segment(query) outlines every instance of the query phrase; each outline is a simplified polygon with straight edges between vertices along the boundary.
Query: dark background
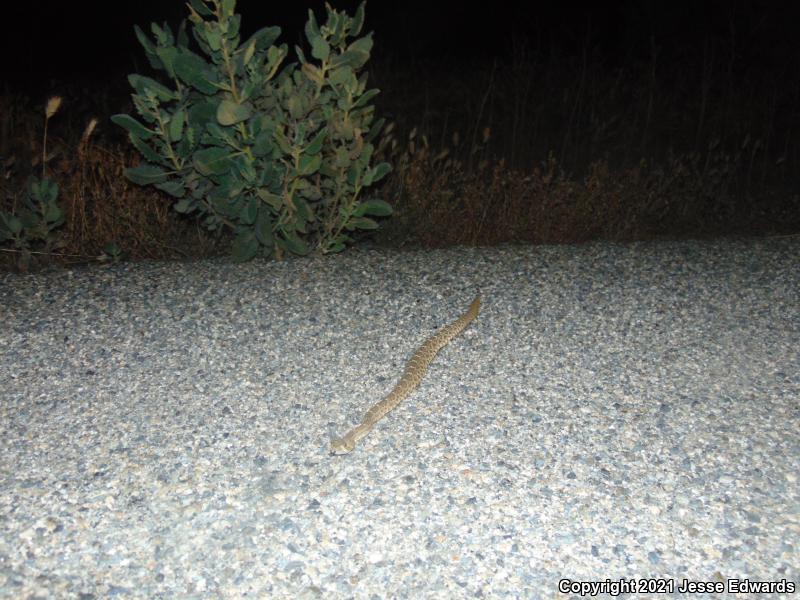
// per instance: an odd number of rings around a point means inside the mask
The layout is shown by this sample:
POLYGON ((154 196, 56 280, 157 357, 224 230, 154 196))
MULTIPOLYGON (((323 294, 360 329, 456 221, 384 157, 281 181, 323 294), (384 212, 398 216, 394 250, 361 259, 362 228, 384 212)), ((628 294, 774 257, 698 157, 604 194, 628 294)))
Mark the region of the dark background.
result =
MULTIPOLYGON (((564 175, 563 205, 576 206, 575 195, 585 198, 597 215, 616 202, 620 222, 638 223, 632 215, 637 204, 659 206, 654 232, 693 234, 750 230, 796 232, 800 225, 800 0, 737 0, 497 1, 468 5, 462 2, 369 0, 364 31, 373 31, 375 44, 367 68, 371 85, 382 90, 375 100, 377 114, 396 124, 393 134, 401 145, 430 140, 432 156, 444 148, 461 162, 462 187, 450 175, 441 184, 443 201, 432 191, 439 166, 430 163, 424 177, 411 181, 396 177, 397 197, 418 186, 420 215, 428 214, 422 199, 441 204, 452 195, 478 208, 494 193, 494 206, 507 206, 509 197, 553 199, 545 170, 564 175), (480 166, 499 161, 508 172, 489 176, 480 166), (530 190, 513 191, 506 182, 532 181, 530 190)), ((135 23, 148 33, 150 22, 169 23, 174 30, 188 10, 179 0, 91 2, 39 1, 5 3, 2 14, 0 93, 15 99, 6 106, 28 107, 39 123, 47 98, 59 94, 65 102, 50 127, 54 138, 78 139, 90 117, 100 119, 93 139, 125 148, 125 132, 108 120, 114 113, 134 114, 127 74, 153 74, 132 29, 135 23)), ((237 1, 236 12, 242 15, 242 40, 261 27, 279 25, 292 62, 296 43, 308 48, 302 32, 311 7, 320 23, 325 21, 324 2, 237 1)), ((336 0, 333 6, 352 15, 359 2, 336 0)), ((33 135, 19 127, 1 138, 26 140, 33 135)), ((536 235, 524 239, 571 240, 569 236, 536 235)), ((524 206, 513 218, 535 220, 524 206)), ((597 235, 614 237, 612 226, 597 235)), ((5 119, 12 129, 20 118, 5 119)))
MULTIPOLYGON (((718 54, 735 63, 735 68, 787 69, 796 67, 800 50, 800 1, 673 0, 668 1, 632 0, 613 2, 562 0, 555 2, 494 1, 467 8, 463 2, 373 0, 367 4, 366 30, 375 30, 375 59, 390 55, 402 61, 450 60, 455 62, 490 57, 508 60, 521 42, 533 49, 553 49, 568 55, 599 54, 610 67, 648 58, 655 45, 665 61, 684 61, 688 67, 701 63, 703 46, 714 43, 718 54)), ((53 81, 82 80, 104 82, 142 67, 144 57, 132 31, 134 23, 145 29, 152 21, 176 24, 187 15, 184 2, 174 0, 94 1, 37 1, 4 3, 3 9, 2 42, 3 83, 16 89, 45 90, 53 81)), ((281 40, 293 45, 299 41, 309 7, 314 9, 320 20, 324 14, 323 2, 268 2, 264 0, 238 0, 245 35, 265 25, 279 25, 284 30, 281 40)), ((334 6, 352 13, 358 3, 349 0, 334 2, 334 6)))

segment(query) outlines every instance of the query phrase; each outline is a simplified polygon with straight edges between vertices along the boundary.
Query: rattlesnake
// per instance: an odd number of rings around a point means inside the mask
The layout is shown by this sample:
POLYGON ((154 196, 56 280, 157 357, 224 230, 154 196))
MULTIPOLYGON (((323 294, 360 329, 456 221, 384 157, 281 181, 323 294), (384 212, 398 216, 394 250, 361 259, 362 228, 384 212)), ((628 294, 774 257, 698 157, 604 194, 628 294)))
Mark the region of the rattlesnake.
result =
POLYGON ((426 372, 429 365, 439 350, 452 340, 457 335, 477 316, 480 308, 480 297, 476 297, 466 312, 456 320, 428 339, 412 356, 408 362, 399 381, 387 396, 370 408, 360 423, 352 429, 343 437, 332 440, 330 450, 332 454, 345 454, 351 452, 354 448, 356 443, 370 432, 377 422, 414 391, 421 381, 426 372))

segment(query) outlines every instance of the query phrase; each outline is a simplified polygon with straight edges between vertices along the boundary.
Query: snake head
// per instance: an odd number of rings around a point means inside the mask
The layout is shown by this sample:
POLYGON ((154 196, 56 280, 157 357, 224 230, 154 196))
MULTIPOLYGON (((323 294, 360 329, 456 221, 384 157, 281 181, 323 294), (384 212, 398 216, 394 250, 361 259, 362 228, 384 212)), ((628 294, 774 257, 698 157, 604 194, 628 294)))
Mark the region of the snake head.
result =
POLYGON ((343 438, 335 438, 331 441, 330 448, 330 453, 334 455, 342 455, 350 453, 354 449, 355 445, 354 441, 343 438))

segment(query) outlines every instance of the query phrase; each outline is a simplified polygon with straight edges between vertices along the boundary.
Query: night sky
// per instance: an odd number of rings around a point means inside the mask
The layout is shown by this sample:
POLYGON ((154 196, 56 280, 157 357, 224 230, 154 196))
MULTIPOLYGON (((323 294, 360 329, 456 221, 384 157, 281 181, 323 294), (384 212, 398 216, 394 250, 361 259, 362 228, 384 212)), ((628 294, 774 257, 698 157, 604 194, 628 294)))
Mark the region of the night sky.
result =
MULTIPOLYGON (((800 53, 800 37, 796 33, 800 15, 800 3, 789 1, 774 2, 688 1, 639 1, 603 2, 564 0, 556 2, 489 2, 481 9, 465 9, 462 2, 372 0, 367 3, 366 30, 375 30, 375 59, 388 56, 401 61, 446 60, 454 64, 478 58, 507 59, 521 43, 532 49, 555 48, 564 54, 599 53, 611 65, 648 57, 654 42, 667 60, 699 61, 702 45, 714 39, 719 52, 727 52, 746 64, 761 64, 771 69, 783 61, 795 64, 800 53)), ((175 24, 187 14, 183 1, 64 1, 7 2, 3 8, 2 56, 4 85, 46 93, 54 81, 72 80, 105 82, 141 68, 144 56, 133 34, 134 23, 146 28, 153 21, 175 24)), ((267 2, 263 0, 239 0, 236 11, 242 14, 244 35, 266 25, 280 25, 284 31, 280 41, 297 44, 310 7, 321 17, 324 13, 323 2, 267 2)), ((333 3, 351 13, 358 3, 349 0, 333 3)))

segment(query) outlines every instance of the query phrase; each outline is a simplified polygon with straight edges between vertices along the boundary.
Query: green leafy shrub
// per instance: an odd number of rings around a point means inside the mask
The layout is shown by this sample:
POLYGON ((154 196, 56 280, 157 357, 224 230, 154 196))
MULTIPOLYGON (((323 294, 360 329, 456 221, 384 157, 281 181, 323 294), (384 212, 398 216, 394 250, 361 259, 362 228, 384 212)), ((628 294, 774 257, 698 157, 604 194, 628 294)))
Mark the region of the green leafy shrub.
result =
POLYGON ((304 30, 311 49, 311 59, 297 46, 298 62, 281 66, 288 52, 286 45, 274 45, 280 33, 279 27, 263 27, 242 43, 240 39, 240 15, 234 14, 235 0, 189 0, 192 33, 205 57, 190 49, 184 21, 174 36, 169 27, 152 24, 153 42, 137 27, 136 33, 152 66, 172 79, 170 87, 143 75, 129 75, 135 106, 144 123, 122 113, 111 119, 128 131, 130 139, 146 162, 125 172, 137 184, 154 186, 177 198, 176 211, 199 214, 208 230, 233 229, 232 257, 243 262, 260 253, 281 256, 284 250, 300 255, 341 251, 352 239, 347 232, 378 227, 370 216, 391 215, 391 207, 381 199, 364 199, 364 190, 380 180, 391 169, 385 162, 372 166, 373 142, 382 125, 369 102, 379 91, 366 88, 366 73, 359 74, 369 58, 372 45, 371 34, 359 37, 364 21, 363 2, 351 17, 326 5, 327 21, 320 28, 311 10, 304 30))
POLYGON ((0 243, 11 240, 17 249, 28 249, 33 241, 47 241, 51 239, 51 232, 65 222, 63 212, 57 201, 58 195, 58 184, 51 180, 46 178, 41 179, 31 178, 26 194, 19 209, 13 213, 0 212, 0 243))

